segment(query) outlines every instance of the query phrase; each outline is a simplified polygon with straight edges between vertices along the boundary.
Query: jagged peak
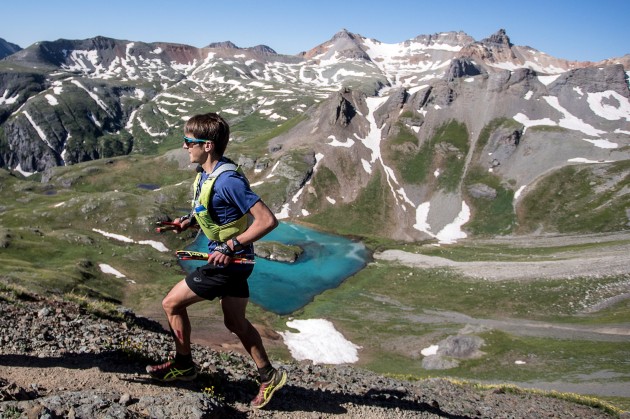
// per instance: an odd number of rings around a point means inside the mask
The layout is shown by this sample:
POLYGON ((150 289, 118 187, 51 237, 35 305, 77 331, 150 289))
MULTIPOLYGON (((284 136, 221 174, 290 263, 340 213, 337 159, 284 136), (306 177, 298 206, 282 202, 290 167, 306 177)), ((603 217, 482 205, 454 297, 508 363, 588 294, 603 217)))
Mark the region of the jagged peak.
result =
POLYGON ((247 48, 247 49, 252 51, 255 52, 265 54, 276 55, 277 53, 275 50, 270 47, 266 45, 257 45, 253 47, 247 48))
POLYGON ((511 47, 514 45, 510 41, 505 29, 499 29, 498 31, 489 37, 482 40, 481 39, 481 43, 488 44, 502 45, 504 46, 511 47))
POLYGON ((347 39, 356 40, 356 35, 350 32, 347 29, 343 28, 335 34, 332 39, 334 41, 340 39, 347 39))
POLYGON ((230 49, 242 49, 230 41, 223 41, 221 42, 217 42, 211 43, 206 46, 206 48, 211 48, 230 49))
POLYGON ((334 45, 343 49, 353 48, 357 48, 362 49, 361 46, 362 37, 360 35, 350 32, 346 29, 342 29, 334 35, 328 43, 334 45))
POLYGON ((348 57, 363 59, 369 59, 361 45, 360 35, 355 34, 350 32, 346 29, 342 29, 334 35, 331 39, 300 55, 308 59, 324 53, 339 52, 348 57))

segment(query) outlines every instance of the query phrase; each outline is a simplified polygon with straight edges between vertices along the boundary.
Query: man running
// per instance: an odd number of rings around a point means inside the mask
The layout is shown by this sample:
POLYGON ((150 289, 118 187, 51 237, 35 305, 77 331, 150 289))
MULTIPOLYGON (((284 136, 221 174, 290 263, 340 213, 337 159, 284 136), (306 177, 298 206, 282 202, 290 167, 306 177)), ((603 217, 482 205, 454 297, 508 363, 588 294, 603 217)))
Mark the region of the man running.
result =
POLYGON ((184 126, 184 147, 188 152, 191 163, 197 163, 201 168, 193 185, 193 208, 192 213, 177 220, 180 232, 195 224, 199 225, 209 240, 208 247, 209 252, 208 263, 192 272, 172 288, 162 302, 174 339, 176 352, 175 358, 159 365, 147 366, 147 372, 153 377, 161 381, 192 380, 198 375, 191 353, 191 327, 186 308, 197 302, 219 298, 224 317, 224 325, 238 337, 258 368, 261 385, 258 395, 252 400, 251 405, 256 408, 261 408, 269 402, 274 392, 286 383, 287 375, 285 371, 274 368, 269 360, 260 335, 245 316, 249 295, 248 279, 255 265, 230 263, 236 258, 254 259, 253 243, 263 237, 278 225, 277 219, 260 197, 251 190, 245 177, 238 172, 235 163, 223 156, 229 140, 229 126, 223 118, 214 112, 191 117, 184 126))

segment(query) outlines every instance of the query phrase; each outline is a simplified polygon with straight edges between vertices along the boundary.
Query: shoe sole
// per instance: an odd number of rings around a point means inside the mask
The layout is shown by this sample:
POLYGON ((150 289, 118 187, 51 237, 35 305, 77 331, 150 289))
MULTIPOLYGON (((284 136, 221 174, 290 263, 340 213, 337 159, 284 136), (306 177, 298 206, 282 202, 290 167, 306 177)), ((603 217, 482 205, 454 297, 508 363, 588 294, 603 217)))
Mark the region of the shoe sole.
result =
POLYGON ((267 405, 271 400, 275 392, 285 385, 288 377, 287 373, 283 371, 281 380, 280 381, 271 391, 266 401, 260 405, 256 406, 252 406, 255 407, 253 408, 260 409, 267 405))
POLYGON ((150 374, 149 374, 152 379, 163 382, 184 381, 191 381, 196 379, 197 377, 197 373, 193 376, 181 376, 169 378, 162 378, 156 377, 150 374))
POLYGON ((197 373, 196 371, 194 375, 187 376, 183 375, 175 376, 168 378, 163 378, 154 376, 149 370, 149 367, 146 368, 147 372, 152 379, 157 380, 162 382, 183 381, 191 381, 197 378, 197 373))
POLYGON ((193 374, 195 375, 189 376, 179 376, 167 379, 163 380, 167 382, 174 381, 191 381, 196 379, 197 377, 197 373, 193 374))

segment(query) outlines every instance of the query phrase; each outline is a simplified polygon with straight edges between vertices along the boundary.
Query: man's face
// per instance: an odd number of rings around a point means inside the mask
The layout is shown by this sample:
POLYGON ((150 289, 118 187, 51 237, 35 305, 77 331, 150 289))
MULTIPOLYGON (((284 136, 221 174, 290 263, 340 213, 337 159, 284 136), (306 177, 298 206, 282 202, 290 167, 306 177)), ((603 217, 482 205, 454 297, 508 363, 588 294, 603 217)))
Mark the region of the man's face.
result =
POLYGON ((207 141, 198 140, 188 135, 185 135, 184 138, 183 148, 188 151, 189 157, 191 163, 203 163, 203 160, 205 160, 206 154, 207 141))

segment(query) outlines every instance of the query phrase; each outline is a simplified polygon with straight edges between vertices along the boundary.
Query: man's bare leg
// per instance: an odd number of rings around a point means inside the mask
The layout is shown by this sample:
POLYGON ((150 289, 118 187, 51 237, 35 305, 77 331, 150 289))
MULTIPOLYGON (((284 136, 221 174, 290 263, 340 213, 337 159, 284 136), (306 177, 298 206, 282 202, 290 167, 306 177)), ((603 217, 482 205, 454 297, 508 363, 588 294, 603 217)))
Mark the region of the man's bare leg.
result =
POLYGON ((197 376, 197 371, 192 359, 190 338, 191 332, 191 327, 186 308, 193 303, 203 300, 188 288, 184 279, 174 286, 164 299, 162 305, 167 317, 175 343, 176 349, 176 355, 174 360, 171 359, 164 363, 155 365, 149 365, 146 369, 152 378, 162 381, 182 380, 187 381, 194 380, 197 376))
POLYGON ((246 318, 245 313, 248 302, 248 298, 229 297, 224 297, 221 301, 222 308, 224 315, 224 325, 239 338, 243 346, 252 358, 256 365, 259 369, 269 367, 270 363, 265 349, 260 334, 246 318))
POLYGON ((162 306, 166 314, 174 339, 177 353, 183 355, 189 355, 191 352, 191 325, 186 308, 194 303, 204 300, 195 294, 188 286, 184 279, 172 288, 162 302, 162 306))

